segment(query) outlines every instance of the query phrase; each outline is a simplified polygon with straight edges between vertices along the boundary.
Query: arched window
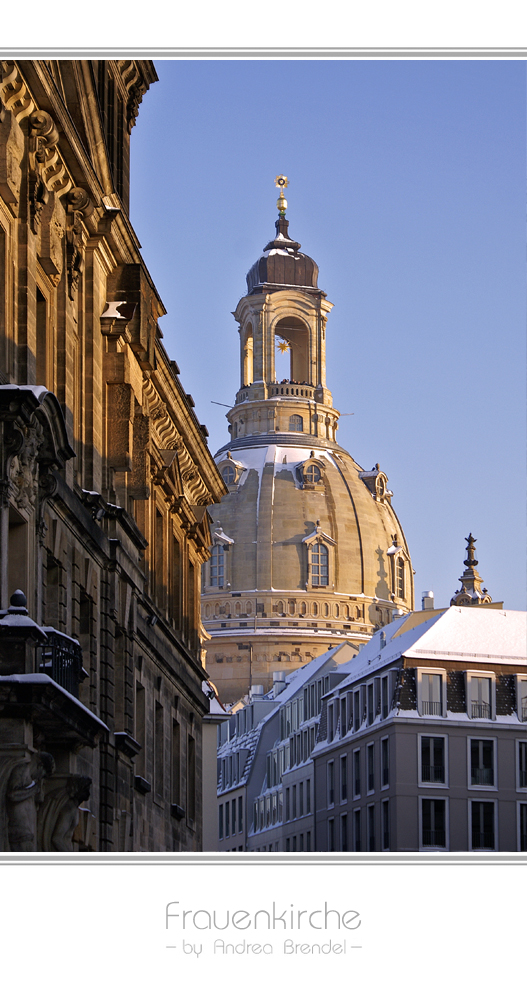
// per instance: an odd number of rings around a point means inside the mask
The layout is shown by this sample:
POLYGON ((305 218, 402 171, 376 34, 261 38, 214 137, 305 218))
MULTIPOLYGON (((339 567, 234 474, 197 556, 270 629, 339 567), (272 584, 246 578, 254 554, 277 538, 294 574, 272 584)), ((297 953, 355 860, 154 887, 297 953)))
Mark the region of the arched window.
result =
POLYGON ((288 610, 290 615, 294 615, 295 613, 295 601, 293 600, 289 600, 288 605, 288 610))
POLYGON ((289 432, 303 432, 303 420, 302 416, 296 414, 289 417, 289 432))
POLYGON ((307 612, 307 606, 305 602, 301 602, 300 609, 300 614, 305 615, 307 612))
POLYGON ((304 481, 308 483, 314 483, 319 481, 321 476, 320 468, 317 465, 311 464, 305 468, 304 475, 304 481))
POLYGON ((223 587, 224 583, 225 552, 222 545, 217 544, 212 547, 210 566, 210 585, 213 587, 223 587))
POLYGON ((311 555, 311 584, 314 586, 328 586, 329 579, 328 572, 328 549, 323 543, 317 543, 312 546, 311 555))
POLYGON ((404 561, 400 556, 397 560, 396 569, 396 589, 397 597, 404 600, 405 594, 405 572, 404 561))
POLYGON ((251 614, 252 612, 252 603, 251 601, 247 601, 246 604, 246 612, 247 614, 251 614))
POLYGON ((241 612, 241 604, 240 602, 236 602, 235 605, 235 615, 239 616, 241 612))
POLYGON ((284 610, 284 605, 282 601, 278 601, 276 607, 277 613, 282 614, 284 610))
POLYGON ((314 616, 318 616, 318 605, 315 601, 313 604, 313 610, 312 612, 314 616))
POLYGON ((222 470, 221 474, 224 481, 227 485, 233 484, 235 480, 236 474, 235 468, 231 465, 226 465, 222 470))
POLYGON ((326 617, 330 616, 329 615, 329 606, 326 602, 323 606, 323 615, 326 617))
POLYGON ((339 606, 335 604, 334 613, 335 618, 338 618, 339 616, 339 606))

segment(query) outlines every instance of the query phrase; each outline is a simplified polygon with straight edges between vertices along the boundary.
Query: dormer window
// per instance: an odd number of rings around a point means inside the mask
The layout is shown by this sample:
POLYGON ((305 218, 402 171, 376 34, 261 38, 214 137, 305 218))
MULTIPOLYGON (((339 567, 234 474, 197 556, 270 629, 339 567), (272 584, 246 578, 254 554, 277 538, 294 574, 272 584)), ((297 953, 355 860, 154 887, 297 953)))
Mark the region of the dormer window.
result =
POLYGON ((221 471, 222 478, 227 485, 231 485, 235 482, 236 476, 236 471, 233 465, 228 464, 223 467, 221 471))
POLYGON ((398 598, 402 600, 405 598, 405 569, 404 560, 402 557, 398 557, 396 563, 396 593, 398 598))
POLYGON ((328 570, 329 560, 328 548, 323 543, 317 543, 311 547, 311 582, 312 586, 328 586, 329 578, 328 570))
POLYGON ((317 465, 313 464, 309 464, 304 470, 304 482, 309 483, 315 483, 319 481, 321 477, 321 470, 317 465))
POLYGON ((213 587, 224 587, 224 582, 225 553, 222 545, 217 544, 212 547, 210 566, 210 585, 213 587))

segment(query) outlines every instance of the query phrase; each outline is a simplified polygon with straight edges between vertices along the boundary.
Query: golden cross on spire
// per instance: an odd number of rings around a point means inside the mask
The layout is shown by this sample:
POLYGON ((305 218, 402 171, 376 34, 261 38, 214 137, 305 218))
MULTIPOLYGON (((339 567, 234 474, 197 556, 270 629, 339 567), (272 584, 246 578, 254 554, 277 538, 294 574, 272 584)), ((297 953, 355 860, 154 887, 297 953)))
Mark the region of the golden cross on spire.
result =
POLYGON ((284 190, 288 185, 288 178, 284 175, 278 175, 275 179, 275 186, 280 189, 280 195, 277 201, 277 207, 281 216, 285 216, 287 208, 287 202, 284 196, 284 190))

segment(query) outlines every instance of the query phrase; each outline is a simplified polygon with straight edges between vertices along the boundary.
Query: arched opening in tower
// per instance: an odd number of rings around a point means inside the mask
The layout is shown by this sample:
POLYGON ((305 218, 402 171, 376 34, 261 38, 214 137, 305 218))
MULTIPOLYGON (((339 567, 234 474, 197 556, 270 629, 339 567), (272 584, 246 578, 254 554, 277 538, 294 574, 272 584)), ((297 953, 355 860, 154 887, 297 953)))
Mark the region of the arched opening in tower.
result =
POLYGON ((279 381, 283 378, 302 384, 311 382, 309 367, 309 332, 307 327, 301 320, 294 317, 284 317, 275 325, 275 377, 279 381))
POLYGON ((243 347, 242 367, 243 375, 243 386, 251 385, 253 381, 253 331, 252 326, 249 322, 245 331, 243 347))

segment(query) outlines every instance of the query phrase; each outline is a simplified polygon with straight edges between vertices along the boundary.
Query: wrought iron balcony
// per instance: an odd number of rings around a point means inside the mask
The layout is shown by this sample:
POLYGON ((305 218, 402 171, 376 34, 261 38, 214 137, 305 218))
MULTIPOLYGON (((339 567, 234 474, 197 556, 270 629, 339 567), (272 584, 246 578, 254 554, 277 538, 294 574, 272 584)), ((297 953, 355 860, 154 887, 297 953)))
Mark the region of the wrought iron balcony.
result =
POLYGON ((471 718, 476 718, 491 719, 491 708, 490 704, 472 701, 471 706, 471 718))
POLYGON ((82 665, 82 651, 78 641, 65 634, 58 631, 51 627, 43 627, 46 637, 46 642, 39 645, 36 650, 36 664, 38 672, 45 672, 58 684, 75 697, 78 698, 80 682, 88 675, 82 665))
POLYGON ((439 829, 435 830, 423 830, 422 838, 423 842, 423 846, 438 847, 446 847, 446 834, 444 829, 439 829))
POLYGON ((422 764, 422 782, 429 782, 444 783, 445 777, 445 770, 444 765, 428 765, 422 764))
POLYGON ((442 705, 441 701, 422 701, 422 715, 442 715, 442 705))
POLYGON ((474 785, 494 785, 494 769, 486 767, 471 767, 471 783, 474 785))

